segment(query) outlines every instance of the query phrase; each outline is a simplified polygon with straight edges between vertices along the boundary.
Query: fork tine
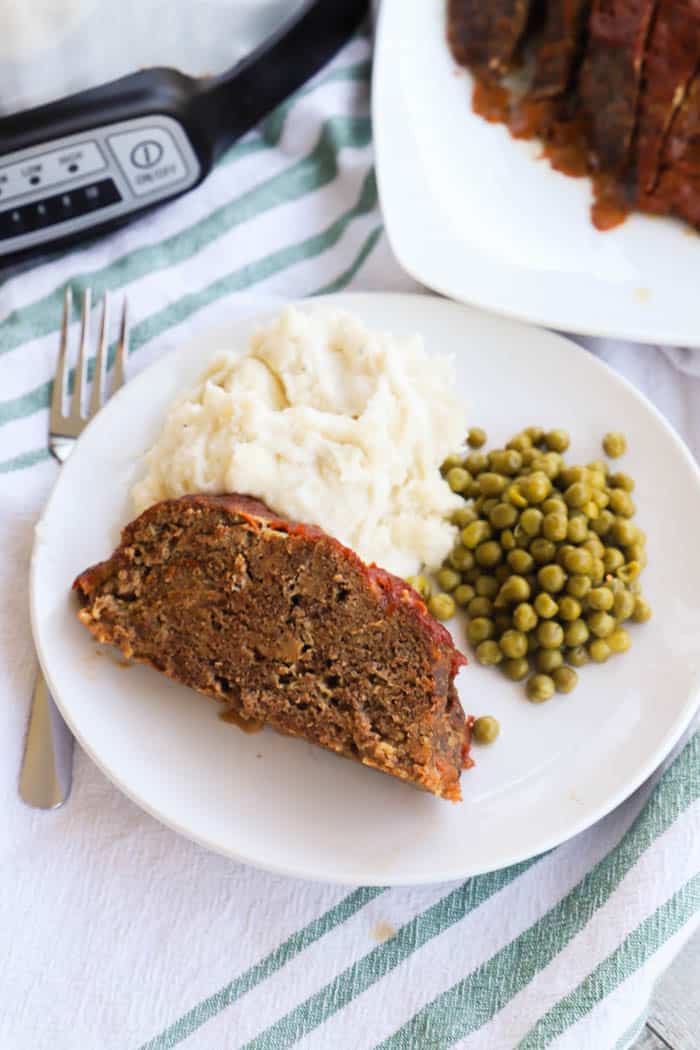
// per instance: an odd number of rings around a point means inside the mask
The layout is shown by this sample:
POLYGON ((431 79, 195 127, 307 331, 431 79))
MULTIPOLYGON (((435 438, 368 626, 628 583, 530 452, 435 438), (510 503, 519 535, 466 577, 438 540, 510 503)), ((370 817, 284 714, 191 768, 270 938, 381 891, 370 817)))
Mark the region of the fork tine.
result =
POLYGON ((91 395, 87 417, 92 418, 102 406, 104 391, 105 357, 108 334, 109 312, 108 294, 105 293, 104 298, 98 346, 95 362, 91 395))
POLYGON ((128 316, 128 303, 125 295, 120 330, 116 354, 113 382, 113 392, 119 389, 125 383, 125 358, 128 352, 129 333, 128 316))
POLYGON ((83 297, 80 341, 78 362, 74 376, 74 384, 71 405, 71 418, 75 421, 82 419, 82 404, 85 381, 87 346, 89 331, 91 296, 90 288, 86 288, 83 297))
POLYGON ((64 393, 66 385, 66 357, 68 337, 72 310, 72 297, 71 288, 67 284, 64 295, 64 302, 58 358, 53 386, 51 406, 51 425, 54 426, 56 420, 60 420, 63 416, 64 393))

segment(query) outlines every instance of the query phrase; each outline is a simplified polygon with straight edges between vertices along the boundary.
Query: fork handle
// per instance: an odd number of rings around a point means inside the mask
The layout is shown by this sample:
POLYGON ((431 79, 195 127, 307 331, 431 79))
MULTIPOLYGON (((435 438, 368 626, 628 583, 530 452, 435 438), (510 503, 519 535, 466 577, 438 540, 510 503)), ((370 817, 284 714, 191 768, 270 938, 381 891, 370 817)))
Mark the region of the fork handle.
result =
POLYGON ((39 668, 34 691, 19 782, 19 792, 23 800, 31 806, 44 809, 54 809, 63 805, 70 793, 72 781, 72 762, 74 739, 51 697, 42 673, 39 668))

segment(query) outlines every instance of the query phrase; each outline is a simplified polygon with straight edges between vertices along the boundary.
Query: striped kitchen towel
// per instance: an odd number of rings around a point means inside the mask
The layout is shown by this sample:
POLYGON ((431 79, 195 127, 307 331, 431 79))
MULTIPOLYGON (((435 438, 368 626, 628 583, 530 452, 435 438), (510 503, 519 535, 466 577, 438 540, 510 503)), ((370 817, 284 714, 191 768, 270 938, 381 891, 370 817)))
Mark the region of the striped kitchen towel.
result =
MULTIPOLYGON (((91 245, 0 278, 0 738, 3 754, 0 781, 4 832, 0 840, 0 1049, 7 1050, 164 1050, 171 1047, 271 1050, 299 1046, 313 1050, 421 1050, 457 1046, 474 1050, 624 1050, 642 1029, 649 991, 700 918, 700 736, 690 733, 662 769, 613 814, 569 843, 526 863, 454 884, 407 889, 343 888, 276 878, 210 854, 162 827, 119 793, 82 753, 77 753, 73 796, 62 810, 49 814, 28 810, 17 800, 16 781, 35 666, 27 608, 27 571, 34 526, 57 471, 46 450, 47 410, 64 286, 128 293, 133 315, 131 372, 223 317, 267 303, 268 296, 295 297, 344 288, 414 289, 397 265, 384 236, 374 174, 369 106, 370 41, 359 34, 325 70, 227 153, 204 184, 188 196, 91 245)), ((591 340, 588 346, 644 389, 700 453, 700 381, 695 357, 591 340)))

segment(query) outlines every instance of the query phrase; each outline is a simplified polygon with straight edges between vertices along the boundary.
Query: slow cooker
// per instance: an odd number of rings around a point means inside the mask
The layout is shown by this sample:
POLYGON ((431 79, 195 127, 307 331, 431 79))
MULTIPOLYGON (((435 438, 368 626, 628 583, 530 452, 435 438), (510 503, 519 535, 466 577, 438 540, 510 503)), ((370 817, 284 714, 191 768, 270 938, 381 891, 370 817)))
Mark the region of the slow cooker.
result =
POLYGON ((43 252, 104 232, 192 189, 204 179, 222 152, 328 61, 359 24, 367 11, 367 0, 168 0, 120 0, 31 0, 0 0, 0 263, 7 264, 31 252, 43 252))

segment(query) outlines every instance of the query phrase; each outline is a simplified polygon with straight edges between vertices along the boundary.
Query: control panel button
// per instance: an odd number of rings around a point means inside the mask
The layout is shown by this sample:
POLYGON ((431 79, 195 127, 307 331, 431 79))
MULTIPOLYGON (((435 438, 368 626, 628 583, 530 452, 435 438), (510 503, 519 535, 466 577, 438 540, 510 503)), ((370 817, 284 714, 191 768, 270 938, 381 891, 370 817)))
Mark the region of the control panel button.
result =
POLYGON ((141 196, 160 190, 183 180, 188 174, 186 166, 174 138, 166 128, 154 126, 130 130, 108 136, 107 140, 134 194, 141 196))
POLYGON ((102 152, 96 141, 88 140, 74 143, 64 148, 43 150, 35 153, 21 161, 0 166, 0 203, 31 193, 48 190, 61 183, 82 176, 90 176, 104 170, 107 166, 102 152))
POLYGON ((84 214, 92 213, 107 206, 121 202, 121 196, 113 179, 104 179, 96 183, 65 193, 48 196, 38 201, 0 212, 0 240, 39 230, 84 214))

